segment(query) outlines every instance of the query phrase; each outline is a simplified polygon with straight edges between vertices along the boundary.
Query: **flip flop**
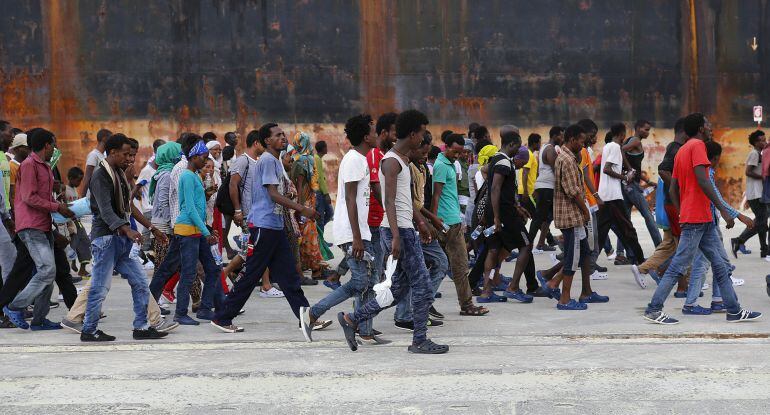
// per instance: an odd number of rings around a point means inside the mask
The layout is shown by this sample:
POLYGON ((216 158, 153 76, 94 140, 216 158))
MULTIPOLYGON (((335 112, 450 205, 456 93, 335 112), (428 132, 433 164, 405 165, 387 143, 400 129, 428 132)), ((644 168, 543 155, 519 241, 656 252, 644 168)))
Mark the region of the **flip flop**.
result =
POLYGON ((503 302, 507 302, 507 298, 493 293, 490 296, 486 297, 481 296, 477 296, 476 301, 477 299, 477 303, 490 303, 503 302))

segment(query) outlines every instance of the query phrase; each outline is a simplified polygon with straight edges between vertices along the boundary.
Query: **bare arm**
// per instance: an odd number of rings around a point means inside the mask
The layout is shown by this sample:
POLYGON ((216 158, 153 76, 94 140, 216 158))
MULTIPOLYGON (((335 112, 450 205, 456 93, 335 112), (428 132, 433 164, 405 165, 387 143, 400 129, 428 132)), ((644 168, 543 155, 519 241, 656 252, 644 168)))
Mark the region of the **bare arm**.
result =
POLYGON ((719 211, 727 223, 727 227, 731 228, 734 222, 725 208, 715 190, 710 180, 706 166, 699 165, 694 167, 694 172, 699 186, 704 193, 719 211))
POLYGON ((754 179, 763 180, 763 176, 752 171, 755 166, 747 165, 745 171, 746 176, 754 179))
POLYGON ((381 187, 379 182, 371 182, 370 185, 371 193, 375 199, 379 202, 382 207, 383 205, 382 198, 382 194, 381 187))
POLYGON ((680 205, 679 190, 678 179, 672 178, 670 186, 669 195, 672 201, 672 203, 676 208, 678 212, 680 209, 680 205))
POLYGON ((530 170, 528 167, 524 167, 522 171, 522 177, 521 177, 523 189, 523 197, 528 197, 529 195, 528 182, 527 178, 530 170))
POLYGON ((386 190, 384 208, 392 236, 391 253, 394 259, 398 258, 400 254, 400 236, 398 226, 395 206, 397 177, 401 169, 399 162, 392 158, 382 160, 381 169, 385 183, 386 190))
POLYGON ((314 209, 297 203, 283 195, 278 192, 277 185, 271 185, 266 185, 268 189, 268 193, 272 201, 288 209, 293 210, 300 212, 302 216, 309 217, 313 217, 317 214, 314 209))
POLYGON ((610 162, 606 162, 603 171, 605 174, 609 176, 617 179, 621 179, 621 180, 625 178, 622 174, 618 173, 615 172, 611 167, 615 165, 614 164, 610 162))
POLYGON ((82 183, 81 189, 80 194, 81 192, 81 198, 86 196, 86 194, 89 188, 90 182, 93 172, 95 168, 94 166, 87 165, 85 169, 83 182, 82 183))
POLYGON ((500 207, 500 200, 502 185, 504 179, 503 175, 499 173, 495 173, 493 177, 491 191, 491 202, 493 213, 494 223, 495 227, 495 231, 498 232, 502 230, 502 225, 500 219, 501 212, 500 207))
POLYGON ((664 170, 659 170, 659 176, 665 184, 666 186, 670 186, 671 185, 672 177, 672 173, 668 171, 664 170))
POLYGON ((364 247, 360 231, 358 220, 358 208, 356 202, 357 190, 358 182, 344 182, 345 196, 345 202, 347 210, 348 218, 351 228, 353 238, 352 249, 352 254, 354 258, 359 259, 363 258, 364 247))
POLYGON ((552 168, 554 167, 555 162, 557 154, 555 150, 554 146, 548 146, 545 150, 543 154, 543 162, 552 168))
POLYGON ((585 184, 588 188, 591 193, 596 199, 598 204, 603 204, 597 193, 597 191, 594 186, 594 183, 590 180, 589 175, 589 169, 593 167, 590 164, 583 167, 583 180, 585 184))

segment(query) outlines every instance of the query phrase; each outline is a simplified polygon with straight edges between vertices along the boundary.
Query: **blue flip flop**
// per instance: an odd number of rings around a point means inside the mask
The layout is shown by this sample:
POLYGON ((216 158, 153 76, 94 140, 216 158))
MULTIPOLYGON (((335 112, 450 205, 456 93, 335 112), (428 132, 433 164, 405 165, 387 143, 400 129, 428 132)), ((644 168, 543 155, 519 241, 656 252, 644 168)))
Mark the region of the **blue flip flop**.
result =
POLYGON ((505 291, 505 296, 514 300, 521 303, 532 303, 534 297, 530 295, 526 294, 520 290, 514 291, 505 291))
POLYGON ((488 303, 507 302, 507 298, 496 294, 492 293, 489 297, 477 296, 477 303, 488 303))
POLYGON ((592 292, 588 297, 584 298, 580 298, 579 301, 581 303, 605 303, 609 302, 609 297, 600 295, 596 292, 592 292))
POLYGON ((585 310, 588 308, 587 304, 578 302, 573 299, 571 299, 567 304, 563 304, 557 303, 557 310, 574 311, 580 311, 585 310))

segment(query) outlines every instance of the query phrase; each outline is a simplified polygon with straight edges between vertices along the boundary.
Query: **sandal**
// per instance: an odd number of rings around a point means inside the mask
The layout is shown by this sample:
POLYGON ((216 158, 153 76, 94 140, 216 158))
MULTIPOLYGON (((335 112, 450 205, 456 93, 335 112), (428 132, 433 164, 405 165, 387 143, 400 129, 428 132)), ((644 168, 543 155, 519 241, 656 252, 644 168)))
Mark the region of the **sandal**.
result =
POLYGON ((474 305, 470 305, 465 307, 461 308, 460 315, 465 316, 482 316, 488 314, 489 310, 483 307, 474 305))
POLYGON ((431 340, 427 339, 418 345, 413 344, 408 347, 408 351, 412 353, 421 354, 440 354, 447 353, 450 347, 446 345, 438 345, 431 340))
POLYGON ((507 298, 503 296, 500 296, 494 293, 493 293, 486 297, 482 296, 477 296, 476 299, 477 303, 490 303, 503 302, 507 302, 507 298))
POLYGON ((358 346, 355 336, 356 328, 351 325, 345 318, 345 312, 338 312, 338 321, 343 330, 346 341, 351 351, 356 351, 358 346))

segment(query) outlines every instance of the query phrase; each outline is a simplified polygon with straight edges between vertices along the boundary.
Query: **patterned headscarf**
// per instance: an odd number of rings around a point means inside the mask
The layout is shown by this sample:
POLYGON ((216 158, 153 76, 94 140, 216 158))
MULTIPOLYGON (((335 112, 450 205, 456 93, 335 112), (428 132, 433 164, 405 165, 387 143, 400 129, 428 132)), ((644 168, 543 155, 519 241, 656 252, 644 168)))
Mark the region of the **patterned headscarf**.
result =
POLYGON ((195 156, 204 155, 208 156, 209 150, 208 152, 208 148, 203 140, 199 140, 190 150, 187 156, 188 160, 195 156))
POLYGON ((496 154, 500 150, 496 146, 492 145, 487 145, 482 148, 478 155, 478 161, 480 166, 485 165, 492 156, 496 154))
POLYGON ((151 180, 149 190, 149 195, 152 199, 157 182, 157 178, 161 172, 171 171, 176 163, 181 159, 181 145, 173 141, 161 145, 157 150, 155 157, 155 162, 157 166, 157 169, 151 180))
POLYGON ((298 132, 294 138, 295 142, 294 147, 297 153, 294 157, 295 162, 298 162, 307 173, 308 177, 312 177, 315 162, 314 159, 314 151, 309 134, 302 132, 298 132))

